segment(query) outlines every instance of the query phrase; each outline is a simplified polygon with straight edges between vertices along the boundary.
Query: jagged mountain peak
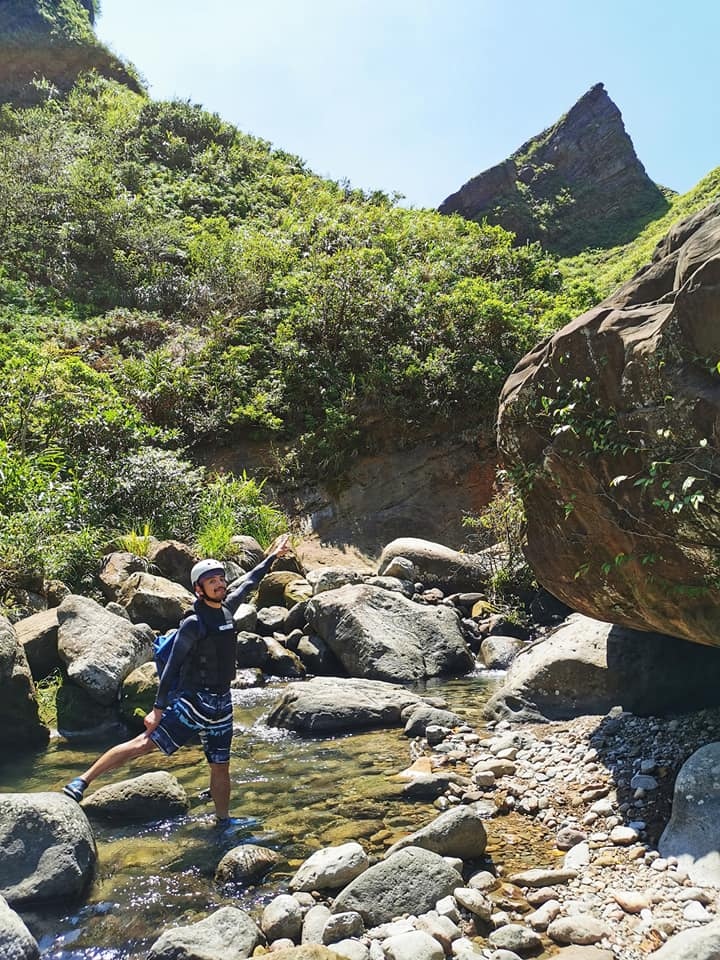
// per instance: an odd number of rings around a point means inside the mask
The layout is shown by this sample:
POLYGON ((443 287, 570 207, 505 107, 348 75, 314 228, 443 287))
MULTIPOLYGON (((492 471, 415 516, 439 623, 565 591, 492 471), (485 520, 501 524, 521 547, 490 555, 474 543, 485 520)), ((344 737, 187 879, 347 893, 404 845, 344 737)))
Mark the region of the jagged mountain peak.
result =
POLYGON ((526 142, 506 160, 473 178, 439 206, 443 214, 458 213, 468 219, 498 224, 514 232, 520 242, 539 240, 548 248, 562 255, 570 255, 588 247, 608 247, 631 240, 646 222, 663 214, 668 206, 665 194, 648 176, 625 129, 621 113, 600 82, 592 87, 553 125, 526 142))

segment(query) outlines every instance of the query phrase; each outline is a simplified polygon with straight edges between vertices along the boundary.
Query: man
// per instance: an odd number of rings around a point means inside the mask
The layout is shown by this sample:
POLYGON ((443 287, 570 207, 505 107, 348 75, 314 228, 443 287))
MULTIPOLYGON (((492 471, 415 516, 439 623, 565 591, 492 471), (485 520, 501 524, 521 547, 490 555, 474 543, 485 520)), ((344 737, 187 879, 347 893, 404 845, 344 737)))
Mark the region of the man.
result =
POLYGON ((233 724, 230 686, 236 672, 236 642, 232 616, 242 601, 253 592, 276 558, 286 555, 290 549, 288 535, 283 535, 275 541, 264 560, 243 577, 238 587, 228 594, 224 564, 212 559, 201 560, 191 569, 191 584, 196 596, 192 614, 181 622, 167 663, 162 673, 154 706, 144 719, 145 731, 133 739, 112 747, 99 757, 88 770, 63 788, 63 793, 80 803, 88 785, 99 776, 159 748, 168 757, 199 733, 210 769, 210 792, 219 826, 229 822, 230 783, 229 766, 233 724))

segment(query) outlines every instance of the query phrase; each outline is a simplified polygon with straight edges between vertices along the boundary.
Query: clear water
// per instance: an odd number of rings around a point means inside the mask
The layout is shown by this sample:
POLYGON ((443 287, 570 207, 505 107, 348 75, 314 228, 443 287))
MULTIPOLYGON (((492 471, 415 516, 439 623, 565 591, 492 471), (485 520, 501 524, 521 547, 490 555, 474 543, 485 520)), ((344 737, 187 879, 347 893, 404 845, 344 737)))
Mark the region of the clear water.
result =
MULTIPOLYGON (((438 814, 430 804, 404 802, 401 797, 402 782, 394 776, 410 764, 408 741, 399 729, 371 731, 323 739, 308 739, 291 732, 268 727, 263 719, 282 691, 280 684, 234 692, 236 734, 231 765, 233 792, 231 814, 248 822, 223 833, 215 827, 210 805, 196 798, 207 785, 207 768, 199 747, 187 747, 170 760, 153 754, 101 781, 97 785, 161 768, 174 773, 192 799, 188 816, 126 827, 92 822, 100 857, 95 880, 80 905, 19 911, 40 945, 43 960, 141 960, 164 927, 201 920, 211 909, 230 903, 258 915, 259 907, 286 888, 287 880, 314 849, 358 839, 370 854, 381 854, 389 845, 438 814), (213 880, 216 865, 226 851, 246 841, 276 849, 284 859, 260 887, 219 891, 213 880)), ((108 743, 76 744, 55 738, 44 753, 0 764, 0 793, 57 790, 86 766, 108 743)), ((441 697, 482 733, 480 710, 495 683, 485 675, 429 684, 423 692, 441 697)), ((496 855, 511 856, 514 844, 526 851, 528 836, 516 837, 506 823, 501 838, 491 846, 496 855)))

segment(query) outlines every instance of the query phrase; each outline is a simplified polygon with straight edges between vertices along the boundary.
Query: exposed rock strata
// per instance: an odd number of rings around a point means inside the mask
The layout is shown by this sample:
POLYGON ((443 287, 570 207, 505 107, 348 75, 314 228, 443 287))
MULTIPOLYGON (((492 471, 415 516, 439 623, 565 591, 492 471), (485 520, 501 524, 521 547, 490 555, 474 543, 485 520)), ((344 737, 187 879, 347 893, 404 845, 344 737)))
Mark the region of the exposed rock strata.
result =
POLYGON ((473 178, 438 207, 442 214, 458 213, 468 219, 498 224, 515 233, 521 242, 539 240, 548 248, 564 254, 576 253, 588 246, 612 246, 635 237, 641 218, 659 216, 668 206, 660 189, 649 178, 624 127, 621 114, 600 83, 593 87, 553 126, 524 144, 508 159, 473 178))

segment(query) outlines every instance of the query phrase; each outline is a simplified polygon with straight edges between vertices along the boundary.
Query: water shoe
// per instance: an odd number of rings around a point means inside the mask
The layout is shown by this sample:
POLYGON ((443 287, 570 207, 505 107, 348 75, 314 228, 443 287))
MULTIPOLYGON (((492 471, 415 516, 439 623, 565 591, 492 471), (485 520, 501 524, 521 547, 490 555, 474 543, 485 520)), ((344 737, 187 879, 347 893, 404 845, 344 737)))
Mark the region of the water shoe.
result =
POLYGON ((88 785, 86 781, 81 778, 75 778, 63 787, 62 793, 79 803, 82 801, 84 792, 88 785))

